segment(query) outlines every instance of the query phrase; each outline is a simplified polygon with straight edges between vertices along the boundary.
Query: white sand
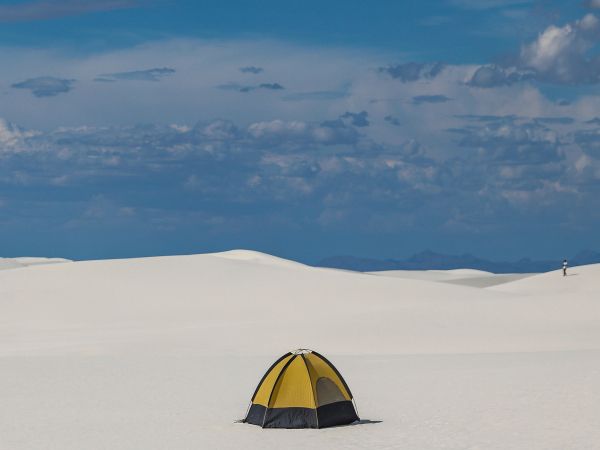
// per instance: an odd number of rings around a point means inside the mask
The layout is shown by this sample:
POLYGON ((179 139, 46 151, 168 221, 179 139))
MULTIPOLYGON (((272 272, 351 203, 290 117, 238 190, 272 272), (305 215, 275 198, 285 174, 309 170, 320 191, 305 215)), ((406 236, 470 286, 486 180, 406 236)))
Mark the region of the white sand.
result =
POLYGON ((484 289, 440 282, 314 268, 254 252, 235 251, 220 254, 69 263, 19 268, 0 272, 0 450, 33 450, 243 448, 341 449, 348 448, 466 449, 598 449, 600 431, 600 264, 571 269, 570 278, 552 272, 484 289), (325 354, 338 366, 356 397, 361 418, 376 422, 324 430, 266 430, 232 421, 243 416, 251 393, 265 370, 280 354, 297 347, 311 347, 325 354))
POLYGON ((0 270, 6 269, 10 269, 26 267, 36 265, 53 264, 69 262, 71 260, 60 258, 29 257, 19 257, 17 258, 0 258, 0 270))
POLYGON ((451 270, 396 270, 369 272, 368 273, 373 275, 432 281, 482 288, 489 287, 514 281, 529 277, 536 274, 494 274, 490 272, 474 269, 455 269, 451 270))

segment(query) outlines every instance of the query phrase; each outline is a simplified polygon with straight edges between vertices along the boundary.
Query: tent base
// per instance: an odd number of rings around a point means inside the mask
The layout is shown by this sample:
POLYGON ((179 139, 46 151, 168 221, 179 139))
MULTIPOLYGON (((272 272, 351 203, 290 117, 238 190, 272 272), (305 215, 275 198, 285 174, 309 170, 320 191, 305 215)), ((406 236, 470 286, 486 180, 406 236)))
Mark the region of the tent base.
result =
POLYGON ((252 404, 244 422, 260 426, 264 428, 283 428, 292 429, 315 428, 323 428, 349 424, 359 419, 351 401, 341 401, 319 407, 316 409, 295 407, 285 408, 267 408, 262 405, 256 404, 252 404))

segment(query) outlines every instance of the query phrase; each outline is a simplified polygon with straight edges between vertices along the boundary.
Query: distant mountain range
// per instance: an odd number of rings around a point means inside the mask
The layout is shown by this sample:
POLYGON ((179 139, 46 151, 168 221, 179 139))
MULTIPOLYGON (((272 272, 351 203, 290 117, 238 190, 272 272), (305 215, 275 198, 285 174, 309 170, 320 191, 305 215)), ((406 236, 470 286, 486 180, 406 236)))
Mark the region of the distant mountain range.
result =
MULTIPOLYGON (((533 260, 529 258, 525 258, 512 262, 500 262, 483 259, 467 253, 459 256, 455 255, 447 255, 427 250, 416 254, 406 260, 365 258, 350 256, 335 256, 326 258, 318 262, 316 266, 367 272, 372 271, 395 270, 446 270, 464 268, 478 269, 495 273, 539 273, 559 269, 562 264, 562 259, 552 260, 533 260)), ((586 250, 580 252, 568 260, 570 266, 600 263, 600 252, 586 250)))

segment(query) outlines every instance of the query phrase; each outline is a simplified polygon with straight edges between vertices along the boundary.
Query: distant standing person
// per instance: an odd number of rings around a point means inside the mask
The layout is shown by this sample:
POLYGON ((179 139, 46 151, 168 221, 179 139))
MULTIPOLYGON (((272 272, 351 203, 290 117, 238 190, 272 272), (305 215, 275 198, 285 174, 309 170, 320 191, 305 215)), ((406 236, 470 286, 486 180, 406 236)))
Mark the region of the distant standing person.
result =
POLYGON ((563 276, 567 276, 567 271, 568 263, 566 259, 564 259, 562 264, 563 276))

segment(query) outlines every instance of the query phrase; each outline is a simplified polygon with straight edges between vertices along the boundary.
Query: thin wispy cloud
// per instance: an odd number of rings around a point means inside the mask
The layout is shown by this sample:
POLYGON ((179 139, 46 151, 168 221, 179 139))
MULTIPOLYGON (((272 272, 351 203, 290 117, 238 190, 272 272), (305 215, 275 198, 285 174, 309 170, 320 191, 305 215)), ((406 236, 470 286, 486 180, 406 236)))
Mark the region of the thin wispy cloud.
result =
POLYGON ((248 93, 254 91, 261 90, 265 90, 276 91, 286 89, 281 84, 277 83, 263 83, 256 85, 241 85, 237 83, 228 83, 220 85, 216 87, 223 90, 238 91, 236 92, 248 93))
POLYGON ((260 67, 254 66, 246 66, 244 67, 240 67, 239 70, 240 72, 245 73, 254 74, 258 74, 264 72, 264 69, 260 67))
POLYGON ((94 81, 101 82, 113 82, 121 80, 132 81, 158 81, 167 76, 174 74, 176 72, 173 68, 164 67, 162 68, 155 68, 144 70, 140 70, 107 74, 100 75, 94 79, 94 81))
POLYGON ((349 92, 344 90, 336 91, 318 91, 300 92, 292 93, 283 97, 283 100, 290 101, 328 101, 340 99, 349 96, 349 92))
POLYGON ((11 86, 16 89, 25 89, 31 91, 34 96, 39 97, 52 97, 60 94, 69 92, 73 87, 75 80, 58 78, 49 76, 42 77, 39 77, 28 79, 24 81, 12 84, 11 86))
POLYGON ((420 105, 428 103, 443 103, 447 102, 451 100, 450 98, 444 95, 437 94, 435 95, 422 95, 413 97, 412 102, 415 105, 420 105))
POLYGON ((140 1, 136 0, 61 0, 51 1, 48 0, 44 1, 33 1, 10 4, 0 5, 0 23, 20 22, 55 19, 62 17, 73 16, 97 12, 133 8, 142 6, 140 1))

